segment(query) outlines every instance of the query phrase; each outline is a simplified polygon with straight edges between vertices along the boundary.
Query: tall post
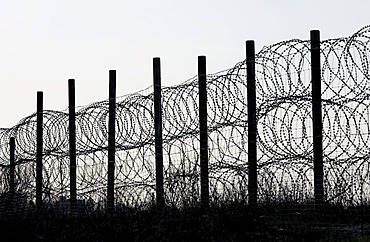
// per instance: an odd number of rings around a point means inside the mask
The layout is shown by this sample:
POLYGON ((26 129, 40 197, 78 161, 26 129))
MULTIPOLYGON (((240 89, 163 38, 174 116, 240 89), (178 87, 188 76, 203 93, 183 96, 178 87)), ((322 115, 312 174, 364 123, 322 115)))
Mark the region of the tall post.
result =
POLYGON ((164 199, 163 176, 163 156, 162 123, 162 113, 161 90, 161 77, 160 58, 156 57, 157 58, 153 58, 153 73, 154 95, 154 117, 155 139, 155 144, 156 178, 156 198, 157 206, 163 207, 164 203, 164 199))
POLYGON ((77 190, 76 185, 76 136, 75 113, 75 81, 74 79, 70 79, 68 80, 69 114, 69 137, 70 159, 70 196, 71 212, 74 213, 76 212, 77 190))
POLYGON ((42 205, 42 169, 43 165, 42 162, 43 154, 42 156, 43 150, 43 92, 39 91, 37 93, 37 126, 36 133, 37 131, 36 138, 37 147, 36 154, 36 205, 38 209, 41 209, 42 205))
POLYGON ((115 124, 116 92, 116 70, 110 70, 109 73, 109 109, 108 132, 108 176, 107 199, 107 210, 108 214, 112 214, 114 207, 114 181, 115 159, 115 124))
POLYGON ((208 130, 207 123, 207 87, 206 64, 206 56, 198 56, 198 70, 199 92, 199 113, 200 135, 200 159, 201 193, 201 204, 203 208, 208 208, 209 204, 209 186, 208 163, 208 137, 207 128, 208 130))
POLYGON ((247 101, 248 123, 248 195, 249 199, 248 202, 250 206, 257 206, 257 137, 256 105, 256 98, 255 75, 255 46, 253 40, 247 40, 246 43, 246 56, 247 78, 247 101))
POLYGON ((9 198, 10 212, 12 212, 14 208, 14 204, 15 186, 15 138, 11 136, 9 146, 10 144, 10 162, 9 181, 9 198))
POLYGON ((310 34, 311 46, 311 66, 312 88, 312 105, 313 127, 313 139, 314 179, 314 188, 315 204, 322 204, 324 196, 323 181, 323 161, 322 138, 322 118, 321 95, 321 74, 320 51, 320 34, 319 30, 311 30, 310 34))

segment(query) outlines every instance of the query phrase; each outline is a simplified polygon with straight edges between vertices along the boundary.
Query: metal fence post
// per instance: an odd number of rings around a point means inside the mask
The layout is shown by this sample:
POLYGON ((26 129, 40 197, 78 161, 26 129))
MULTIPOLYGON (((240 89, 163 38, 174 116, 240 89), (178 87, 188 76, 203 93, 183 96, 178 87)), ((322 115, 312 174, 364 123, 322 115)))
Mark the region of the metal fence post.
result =
POLYGON ((43 100, 43 92, 38 90, 37 95, 37 122, 36 137, 37 141, 36 160, 36 205, 38 209, 41 209, 42 205, 42 179, 43 181, 42 173, 43 163, 42 165, 43 153, 43 100))
POLYGON ((75 114, 75 81, 74 79, 70 79, 68 80, 69 108, 69 137, 70 159, 70 203, 71 207, 70 208, 72 213, 75 213, 76 211, 77 187, 76 189, 76 137, 75 114))
POLYGON ((248 129, 248 195, 249 199, 248 204, 251 206, 257 206, 257 132, 256 109, 256 98, 255 75, 255 46, 253 40, 247 40, 246 43, 246 56, 247 78, 247 95, 248 129))
POLYGON ((199 92, 199 113, 200 135, 200 165, 201 187, 201 204, 203 208, 208 208, 209 204, 209 185, 208 162, 208 133, 207 128, 208 130, 207 123, 207 86, 206 63, 206 56, 198 56, 198 70, 199 92))
POLYGON ((108 214, 112 214, 114 207, 114 188, 115 154, 115 120, 116 98, 116 70, 110 70, 109 73, 109 109, 108 132, 108 176, 107 199, 107 208, 108 214))
POLYGON ((155 144, 156 178, 156 202, 159 207, 163 207, 164 203, 164 199, 163 176, 163 151, 162 128, 162 111, 161 88, 161 77, 160 58, 156 57, 157 58, 153 58, 153 73, 154 95, 154 117, 155 139, 155 144))
POLYGON ((15 195, 15 138, 11 136, 9 144, 10 146, 10 157, 9 184, 9 212, 12 213, 14 209, 15 195))
POLYGON ((315 204, 322 204, 324 196, 323 181, 323 161, 322 138, 322 117, 321 94, 321 75, 320 52, 320 34, 319 30, 311 30, 310 34, 311 46, 311 66, 312 88, 312 104, 313 138, 314 167, 314 188, 315 204))

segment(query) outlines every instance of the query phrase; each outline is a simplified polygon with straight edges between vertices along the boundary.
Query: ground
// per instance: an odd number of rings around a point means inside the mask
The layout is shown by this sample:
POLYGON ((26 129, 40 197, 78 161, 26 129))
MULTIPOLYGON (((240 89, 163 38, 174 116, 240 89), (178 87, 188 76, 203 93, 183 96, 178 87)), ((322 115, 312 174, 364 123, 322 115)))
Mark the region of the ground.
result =
POLYGON ((340 206, 329 205, 317 207, 311 205, 281 204, 259 205, 256 209, 240 203, 233 203, 216 206, 212 205, 206 210, 196 206, 179 208, 171 207, 159 209, 154 206, 148 206, 140 208, 119 208, 113 215, 109 216, 102 211, 97 211, 75 215, 66 214, 52 210, 36 213, 30 213, 26 216, 1 216, 0 223, 2 238, 8 238, 12 241, 193 241, 328 241, 370 241, 370 206, 345 208, 340 206))

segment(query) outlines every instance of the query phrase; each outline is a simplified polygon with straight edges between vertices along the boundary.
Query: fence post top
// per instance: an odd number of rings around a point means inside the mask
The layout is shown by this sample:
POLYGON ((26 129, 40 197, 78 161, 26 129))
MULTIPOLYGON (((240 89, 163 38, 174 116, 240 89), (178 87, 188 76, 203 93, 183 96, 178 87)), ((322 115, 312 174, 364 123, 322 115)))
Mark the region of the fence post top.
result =
POLYGON ((316 30, 318 29, 314 30, 311 30, 310 33, 310 39, 314 41, 319 40, 320 40, 320 30, 316 30))

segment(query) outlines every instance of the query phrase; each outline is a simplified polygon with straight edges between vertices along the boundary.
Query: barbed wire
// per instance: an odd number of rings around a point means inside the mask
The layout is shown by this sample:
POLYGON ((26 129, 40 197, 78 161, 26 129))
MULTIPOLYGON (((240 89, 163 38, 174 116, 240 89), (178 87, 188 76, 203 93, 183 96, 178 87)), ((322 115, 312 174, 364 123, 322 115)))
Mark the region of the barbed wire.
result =
MULTIPOLYGON (((258 137, 258 197, 261 202, 277 202, 281 200, 304 202, 313 198, 313 162, 310 42, 296 39, 278 43, 262 49, 256 56, 257 121, 258 137)), ((370 75, 369 71, 370 45, 370 26, 366 26, 349 37, 321 41, 324 183, 326 200, 345 205, 369 202, 370 197, 369 128, 370 116, 370 75)), ((240 200, 247 198, 248 171, 247 148, 247 133, 246 62, 242 61, 230 69, 207 76, 210 188, 211 198, 213 202, 240 200)), ((200 179, 199 174, 199 144, 198 87, 197 76, 182 84, 162 89, 164 169, 164 180, 166 203, 177 205, 197 202, 199 198, 200 179)), ((116 165, 115 174, 116 202, 133 205, 143 204, 155 200, 154 115, 152 87, 143 91, 119 98, 116 105, 116 165)), ((108 100, 78 108, 76 115, 77 176, 77 193, 79 199, 92 199, 97 202, 105 200, 107 183, 108 100)), ((44 114, 43 133, 44 154, 43 167, 43 200, 54 201, 62 196, 69 197, 69 140, 68 116, 66 112, 46 110, 44 114)), ((16 137, 16 190, 33 200, 35 195, 36 118, 36 112, 9 129, 0 129, 0 192, 8 190, 9 138, 16 137)))

